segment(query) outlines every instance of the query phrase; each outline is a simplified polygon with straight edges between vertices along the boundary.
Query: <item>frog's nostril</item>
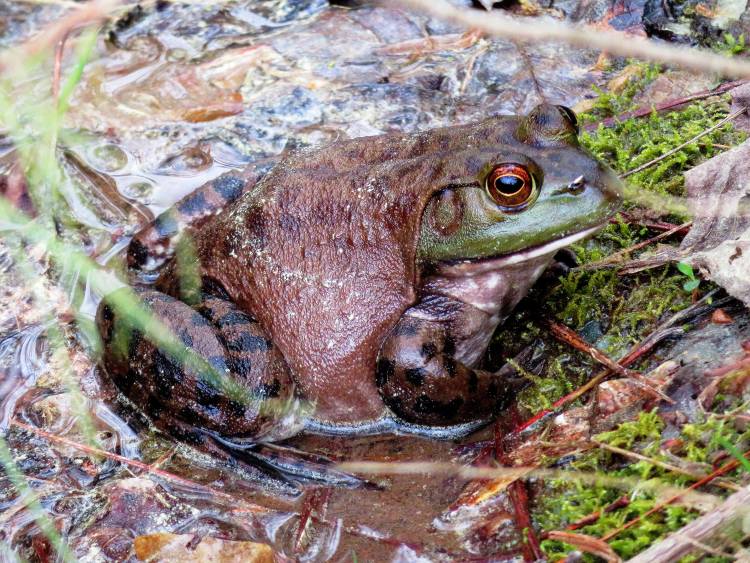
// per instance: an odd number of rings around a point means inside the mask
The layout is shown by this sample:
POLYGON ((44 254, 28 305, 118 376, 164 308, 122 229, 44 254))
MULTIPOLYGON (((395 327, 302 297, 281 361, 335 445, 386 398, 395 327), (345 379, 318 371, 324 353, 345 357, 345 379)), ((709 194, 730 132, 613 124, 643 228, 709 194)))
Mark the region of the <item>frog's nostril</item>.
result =
POLYGON ((576 178, 568 184, 568 191, 574 193, 578 193, 582 191, 585 187, 586 182, 585 177, 582 175, 576 178))

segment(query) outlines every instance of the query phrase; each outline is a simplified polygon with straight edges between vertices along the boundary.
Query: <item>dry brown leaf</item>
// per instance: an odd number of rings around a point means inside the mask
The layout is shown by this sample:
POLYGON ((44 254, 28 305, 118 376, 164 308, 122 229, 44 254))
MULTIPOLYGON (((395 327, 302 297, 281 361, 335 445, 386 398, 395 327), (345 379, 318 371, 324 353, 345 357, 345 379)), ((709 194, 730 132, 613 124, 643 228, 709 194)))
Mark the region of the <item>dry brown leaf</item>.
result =
POLYGON ((562 531, 552 531, 547 534, 548 539, 561 541, 571 545, 584 552, 600 557, 609 563, 618 563, 622 561, 621 559, 607 543, 600 539, 588 535, 562 531))
POLYGON ((155 533, 136 537, 133 544, 134 553, 139 560, 155 562, 205 562, 226 563, 235 562, 258 563, 274 563, 274 553, 270 546, 263 544, 246 541, 230 541, 209 537, 202 538, 197 545, 193 545, 195 536, 188 534, 155 533))
POLYGON ((731 295, 750 305, 750 141, 746 141, 737 147, 709 160, 686 173, 685 178, 689 202, 694 214, 693 227, 681 244, 680 253, 684 260, 699 268, 702 274, 723 287, 731 295))

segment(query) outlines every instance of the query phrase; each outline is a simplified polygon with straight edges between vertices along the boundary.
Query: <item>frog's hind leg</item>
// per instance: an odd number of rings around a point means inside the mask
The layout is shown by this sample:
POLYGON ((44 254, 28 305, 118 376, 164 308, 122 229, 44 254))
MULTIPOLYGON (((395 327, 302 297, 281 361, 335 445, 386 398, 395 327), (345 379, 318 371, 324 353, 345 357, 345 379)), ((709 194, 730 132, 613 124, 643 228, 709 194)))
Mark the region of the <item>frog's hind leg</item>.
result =
POLYGON ((128 248, 127 259, 129 267, 146 271, 154 270, 164 263, 173 253, 180 235, 187 230, 197 230, 209 219, 243 194, 253 189, 257 183, 272 167, 276 162, 277 158, 270 158, 253 163, 240 173, 229 172, 203 185, 181 199, 172 207, 162 213, 133 237, 128 248))
POLYGON ((97 313, 97 322, 104 344, 102 363, 120 391, 133 403, 146 413, 160 430, 231 465, 242 465, 251 475, 260 470, 268 474, 271 486, 279 488, 279 479, 289 486, 295 483, 315 482, 348 487, 367 485, 366 481, 333 469, 331 461, 323 456, 304 454, 279 446, 263 445, 259 440, 276 440, 291 436, 301 430, 305 407, 294 395, 293 381, 285 361, 258 323, 228 300, 208 294, 193 308, 165 294, 151 290, 143 290, 138 292, 143 304, 187 349, 213 369, 211 374, 201 374, 185 361, 174 359, 157 347, 109 304, 116 297, 112 294, 101 304, 97 313))
POLYGON ((226 436, 260 436, 267 427, 275 427, 275 415, 265 408, 264 401, 270 398, 279 400, 290 399, 294 389, 280 380, 286 369, 283 359, 261 360, 256 367, 251 366, 250 361, 269 356, 266 340, 259 332, 259 327, 249 319, 223 320, 220 329, 202 314, 184 303, 157 291, 139 291, 142 305, 165 328, 174 336, 181 346, 170 354, 156 346, 127 316, 109 305, 117 299, 115 294, 106 297, 97 313, 97 324, 104 343, 102 364, 122 393, 145 411, 160 429, 163 421, 180 420, 196 428, 205 429, 226 436), (258 369, 270 365, 271 369, 258 369))

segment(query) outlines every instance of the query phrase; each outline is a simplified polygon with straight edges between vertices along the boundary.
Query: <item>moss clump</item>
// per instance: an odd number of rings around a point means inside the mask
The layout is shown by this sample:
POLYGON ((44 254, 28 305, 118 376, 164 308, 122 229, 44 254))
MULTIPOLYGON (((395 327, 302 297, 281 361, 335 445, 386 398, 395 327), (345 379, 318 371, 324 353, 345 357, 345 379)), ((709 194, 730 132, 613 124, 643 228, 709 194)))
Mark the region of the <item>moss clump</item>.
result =
MULTIPOLYGON (((691 104, 679 110, 666 113, 653 113, 647 117, 624 121, 608 128, 602 126, 590 133, 584 132, 581 138, 582 144, 619 173, 624 173, 661 156, 715 125, 728 115, 728 96, 691 104)), ((735 146, 746 138, 745 134, 734 130, 730 122, 719 128, 651 167, 628 178, 628 182, 632 187, 666 195, 684 195, 684 181, 682 173, 723 151, 726 146, 735 146)))
MULTIPOLYGON (((544 530, 559 530, 597 512, 602 514, 597 520, 575 531, 601 538, 629 521, 646 513, 672 494, 666 490, 660 494, 659 490, 668 486, 685 487, 696 480, 662 468, 647 461, 631 462, 623 457, 598 448, 580 457, 571 465, 580 470, 606 472, 607 477, 622 478, 626 490, 634 479, 651 487, 638 487, 627 494, 629 502, 626 506, 607 513, 601 513, 608 506, 624 495, 622 489, 565 479, 550 482, 548 491, 543 495, 534 511, 535 522, 544 530)), ((726 454, 721 444, 722 438, 747 449, 750 437, 749 432, 739 432, 724 420, 710 415, 704 421, 684 426, 677 443, 682 444, 672 453, 695 462, 704 463, 709 471, 711 461, 726 454)), ((608 543, 622 558, 629 558, 646 548, 658 539, 682 527, 701 513, 689 507, 675 504, 666 507, 619 534, 608 543)), ((602 442, 642 454, 661 462, 674 463, 661 449, 663 422, 655 413, 642 413, 637 420, 621 424, 617 429, 600 434, 595 438, 602 442)), ((561 542, 545 540, 541 547, 552 561, 575 548, 561 542)), ((721 463, 731 460, 725 457, 721 463)), ((586 560, 595 561, 591 556, 586 560)), ((735 476, 742 471, 737 469, 735 476)))
POLYGON ((582 113, 579 117, 582 123, 595 122, 600 119, 619 115, 626 112, 631 111, 637 107, 636 98, 660 73, 660 66, 641 62, 629 61, 624 71, 629 76, 624 85, 615 92, 609 92, 596 86, 591 86, 597 96, 590 110, 582 113))

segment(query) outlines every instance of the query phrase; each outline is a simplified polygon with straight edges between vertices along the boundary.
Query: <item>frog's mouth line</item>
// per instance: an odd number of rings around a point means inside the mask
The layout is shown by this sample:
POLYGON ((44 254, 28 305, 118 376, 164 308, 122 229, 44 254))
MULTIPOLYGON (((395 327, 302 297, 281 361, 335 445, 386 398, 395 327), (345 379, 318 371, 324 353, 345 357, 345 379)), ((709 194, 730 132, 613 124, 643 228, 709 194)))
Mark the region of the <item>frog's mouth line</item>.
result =
POLYGON ((440 268, 444 273, 453 272, 462 275, 473 275, 508 266, 524 263, 553 253, 574 243, 589 237, 604 227, 607 223, 591 227, 539 245, 514 253, 476 260, 463 260, 443 263, 440 268))

